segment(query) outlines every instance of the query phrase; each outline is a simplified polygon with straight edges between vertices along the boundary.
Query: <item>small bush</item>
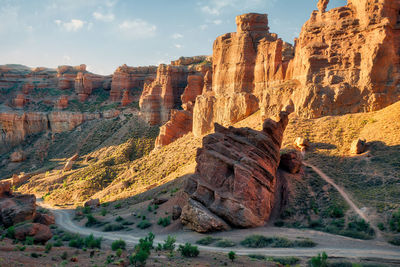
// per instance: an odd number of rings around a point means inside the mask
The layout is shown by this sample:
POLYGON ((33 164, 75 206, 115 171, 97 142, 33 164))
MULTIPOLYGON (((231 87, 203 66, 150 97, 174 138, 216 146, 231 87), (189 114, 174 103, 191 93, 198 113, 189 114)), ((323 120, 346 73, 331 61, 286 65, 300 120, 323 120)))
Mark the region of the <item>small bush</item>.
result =
POLYGON ((248 257, 252 259, 263 260, 267 259, 266 258, 264 255, 254 254, 249 254, 248 257))
POLYGON ((219 247, 232 247, 236 246, 236 243, 230 240, 223 239, 218 241, 217 240, 216 246, 219 247))
POLYGON ((121 257, 122 253, 122 249, 120 248, 119 247, 116 251, 116 255, 117 257, 121 257))
POLYGON ((300 260, 299 258, 293 257, 273 257, 271 258, 273 262, 276 262, 280 264, 285 266, 289 266, 297 264, 300 260))
POLYGON ((294 241, 294 247, 315 247, 317 244, 313 241, 307 238, 306 239, 300 240, 298 240, 294 241))
POLYGON ((129 258, 130 263, 135 265, 144 266, 146 263, 146 261, 150 254, 150 250, 153 248, 154 234, 150 232, 147 237, 143 238, 139 240, 139 244, 135 246, 135 251, 129 258))
POLYGON ((159 218, 158 222, 157 223, 158 225, 162 225, 164 227, 168 226, 169 224, 170 226, 171 221, 171 217, 170 216, 163 218, 159 218))
POLYGON ((164 239, 164 244, 158 244, 157 250, 165 250, 172 251, 176 248, 175 247, 176 238, 173 237, 168 235, 167 239, 165 241, 164 239))
POLYGON ((79 248, 83 248, 84 244, 84 239, 82 237, 78 236, 76 238, 72 239, 69 241, 69 245, 70 247, 79 248))
POLYGON ((377 224, 377 226, 380 231, 384 231, 386 229, 384 224, 381 222, 377 224))
POLYGON ((252 248, 264 248, 270 246, 273 242, 272 238, 268 238, 260 235, 254 235, 247 237, 242 241, 241 240, 241 245, 252 248))
POLYGON ((124 226, 120 224, 109 224, 107 225, 103 228, 103 230, 104 232, 119 231, 125 228, 124 227, 124 226))
POLYGON ((336 206, 334 206, 330 208, 329 213, 330 217, 333 218, 340 218, 344 217, 344 212, 342 207, 336 206))
POLYGON ((275 223, 274 221, 274 226, 279 227, 283 227, 284 225, 284 221, 276 221, 275 223))
POLYGON ((62 260, 66 260, 68 256, 68 255, 67 251, 65 251, 60 255, 62 256, 60 256, 62 260))
POLYGON ((391 244, 398 246, 400 246, 400 236, 394 236, 396 237, 392 237, 388 242, 391 244))
POLYGON ((86 248, 92 248, 90 249, 97 248, 101 249, 101 244, 102 240, 101 236, 100 238, 95 238, 92 233, 91 235, 87 236, 84 241, 84 244, 86 248))
POLYGON ((120 239, 121 240, 117 240, 112 243, 111 247, 113 251, 115 251, 120 248, 121 249, 125 250, 126 246, 126 245, 125 241, 120 239))
POLYGON ((236 253, 232 251, 231 250, 228 254, 228 258, 233 262, 234 261, 236 257, 236 253))
POLYGON ((99 223, 99 222, 92 214, 88 214, 87 217, 87 222, 85 224, 86 227, 94 226, 95 225, 99 223))
POLYGON ((149 221, 145 220, 143 220, 139 223, 138 223, 137 227, 141 229, 145 229, 150 227, 152 225, 149 221))
POLYGON ((391 219, 389 221, 389 226, 390 230, 396 232, 400 232, 400 208, 398 211, 393 213, 391 219))
POLYGON ((49 253, 51 250, 53 246, 53 244, 48 242, 45 246, 45 253, 49 253))
POLYGON ((153 208, 150 204, 147 208, 148 212, 152 212, 153 210, 153 208))
POLYGON ((63 246, 63 242, 59 239, 57 241, 56 239, 56 243, 55 241, 53 245, 55 247, 59 247, 63 246))
POLYGON ((313 267, 327 267, 328 265, 327 261, 328 257, 326 253, 324 251, 321 256, 321 254, 318 254, 318 256, 312 257, 311 261, 310 259, 310 266, 313 267))
POLYGON ((116 222, 120 222, 124 220, 123 219, 121 216, 118 216, 115 220, 116 222))
POLYGON ((199 251, 197 246, 194 246, 189 243, 184 244, 186 245, 180 245, 178 249, 182 256, 187 257, 197 257, 199 255, 199 251))
POLYGON ((214 238, 210 236, 206 236, 206 237, 200 239, 196 241, 196 244, 203 245, 209 245, 213 243, 218 240, 220 240, 220 238, 214 238))
POLYGON ((34 243, 34 237, 28 236, 26 236, 24 243, 26 245, 33 245, 34 243))
POLYGON ((128 225, 132 225, 135 223, 133 222, 128 221, 124 221, 123 220, 122 225, 126 226, 128 225))
POLYGON ((15 228, 16 227, 12 226, 8 228, 7 227, 6 236, 7 237, 13 239, 15 238, 15 228))
POLYGON ((37 253, 33 252, 31 253, 31 257, 35 258, 39 258, 41 255, 37 253))
POLYGON ((16 245, 16 249, 20 251, 25 251, 26 247, 27 246, 22 246, 16 245))
POLYGON ((104 216, 107 214, 107 211, 104 207, 101 211, 101 215, 104 216))
POLYGON ((121 203, 117 203, 114 207, 115 209, 119 209, 123 206, 122 205, 121 203))
POLYGON ((91 212, 91 207, 89 206, 87 206, 83 208, 82 211, 84 214, 90 214, 91 212))

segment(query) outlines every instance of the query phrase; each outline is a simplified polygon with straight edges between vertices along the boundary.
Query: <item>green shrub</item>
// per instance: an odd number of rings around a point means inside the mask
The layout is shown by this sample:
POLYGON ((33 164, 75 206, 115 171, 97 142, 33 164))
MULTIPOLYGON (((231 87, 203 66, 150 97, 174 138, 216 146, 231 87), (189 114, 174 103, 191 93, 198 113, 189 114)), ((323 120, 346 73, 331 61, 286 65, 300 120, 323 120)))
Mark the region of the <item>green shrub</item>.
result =
POLYGON ((199 255, 199 251, 197 246, 194 246, 189 243, 185 243, 185 245, 180 245, 178 249, 182 256, 187 257, 197 257, 199 255))
POLYGON ((120 224, 109 224, 107 225, 103 228, 103 230, 104 232, 119 231, 125 228, 124 227, 124 226, 120 224))
POLYGON ((104 207, 101 211, 101 215, 104 216, 107 214, 107 211, 104 207))
POLYGON ((112 243, 111 247, 113 251, 115 251, 120 248, 121 249, 125 250, 126 246, 126 245, 125 241, 120 239, 121 240, 117 240, 113 242, 112 243))
POLYGON ((30 236, 26 236, 24 243, 26 245, 33 245, 34 243, 34 237, 30 236))
POLYGON ((276 221, 275 223, 274 221, 274 226, 279 227, 283 227, 284 225, 284 221, 276 221))
POLYGON ((123 220, 122 225, 126 226, 127 225, 132 225, 135 223, 133 222, 128 221, 124 221, 123 220))
POLYGON ((129 258, 130 263, 135 265, 144 266, 146 262, 146 261, 150 254, 150 250, 153 248, 154 234, 150 232, 147 237, 143 238, 139 240, 139 244, 135 246, 135 251, 129 258))
POLYGON ((68 256, 68 255, 67 251, 65 251, 60 255, 62 256, 60 256, 62 260, 66 260, 68 256))
POLYGON ((386 229, 384 224, 381 222, 377 224, 377 226, 380 231, 384 231, 386 229))
POLYGON ((159 218, 158 222, 157 223, 158 225, 162 225, 164 227, 168 226, 169 224, 170 226, 171 221, 171 217, 170 216, 163 218, 159 218))
POLYGON ((321 256, 321 254, 318 254, 318 256, 312 257, 311 261, 310 259, 310 266, 313 267, 327 267, 328 265, 327 261, 328 257, 326 253, 324 251, 321 256))
POLYGON ((233 262, 234 261, 236 257, 236 253, 232 251, 231 250, 228 254, 228 258, 233 262))
POLYGON ((389 221, 389 226, 390 230, 396 232, 400 232, 400 208, 398 211, 393 213, 391 219, 389 221))
POLYGON ((31 255, 31 257, 36 258, 38 258, 42 255, 34 252, 32 252, 31 255))
POLYGON ((51 250, 53 246, 53 244, 48 242, 47 243, 45 246, 45 253, 49 253, 51 250))
POLYGON ((331 218, 340 218, 344 217, 344 213, 343 208, 335 205, 336 206, 330 207, 329 214, 331 218))
POLYGON ((99 223, 99 222, 92 214, 88 214, 87 217, 87 222, 85 224, 86 227, 94 226, 95 225, 99 223))
POLYGON ((196 241, 196 244, 203 245, 209 245, 213 243, 218 240, 220 240, 220 238, 214 238, 210 236, 206 236, 206 237, 200 239, 196 241))
POLYGON ((12 226, 8 228, 7 227, 6 236, 7 237, 13 239, 15 238, 15 228, 16 227, 12 226))
POLYGON ((266 258, 264 255, 254 254, 249 254, 248 257, 252 259, 263 260, 267 259, 266 258))
POLYGON ((16 245, 16 249, 20 251, 25 251, 26 247, 27 246, 22 246, 16 245))
POLYGON ((122 253, 122 249, 120 248, 119 247, 116 251, 116 255, 117 257, 121 257, 122 253))
POLYGON ((400 246, 400 236, 394 236, 396 237, 392 237, 388 242, 394 245, 399 246, 400 246))
POLYGON ((150 204, 147 208, 148 212, 152 212, 153 210, 153 208, 150 204))
POLYGON ((219 247, 232 247, 236 246, 236 243, 230 240, 224 239, 217 241, 216 246, 219 247))
POLYGON ((82 211, 84 214, 90 214, 91 212, 91 207, 89 206, 87 206, 83 208, 82 211))
POLYGON ((311 239, 305 238, 307 239, 299 240, 294 241, 294 247, 315 247, 317 244, 313 241, 311 239))
POLYGON ((273 257, 271 258, 273 262, 276 262, 280 264, 285 266, 289 266, 297 264, 300 260, 299 258, 293 257, 273 257))
POLYGON ((92 248, 90 249, 97 248, 101 249, 101 244, 102 240, 101 236, 100 238, 95 238, 92 233, 91 235, 87 236, 84 241, 84 244, 86 248, 92 248))
POLYGON ((57 242, 54 242, 54 245, 53 243, 54 247, 59 247, 63 246, 63 242, 59 239, 57 240, 55 241, 57 242))
POLYGON ((69 245, 70 247, 79 248, 83 248, 84 244, 84 239, 82 237, 78 236, 76 238, 72 239, 69 241, 69 245))
POLYGON ((145 229, 150 227, 152 225, 149 221, 145 220, 143 220, 139 223, 138 223, 137 227, 141 229, 145 229))
POLYGON ((121 203, 117 203, 114 207, 115 209, 119 209, 123 206, 122 205, 121 203))
POLYGON ((241 245, 252 248, 263 248, 268 247, 273 243, 273 239, 259 235, 253 235, 246 237, 242 242, 241 240, 241 245))
POLYGON ((165 241, 164 239, 164 244, 160 244, 159 242, 157 249, 158 251, 165 250, 172 251, 176 248, 175 247, 176 238, 168 235, 167 239, 165 241))
POLYGON ((124 220, 123 219, 121 216, 118 216, 115 220, 116 222, 120 222, 124 220))

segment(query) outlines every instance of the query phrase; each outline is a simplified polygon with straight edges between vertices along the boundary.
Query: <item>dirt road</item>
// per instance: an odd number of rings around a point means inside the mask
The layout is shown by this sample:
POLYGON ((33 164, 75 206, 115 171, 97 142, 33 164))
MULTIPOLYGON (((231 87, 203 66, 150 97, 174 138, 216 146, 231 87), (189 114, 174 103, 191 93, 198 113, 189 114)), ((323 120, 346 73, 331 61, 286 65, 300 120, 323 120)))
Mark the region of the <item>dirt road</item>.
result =
MULTIPOLYGON (((234 230, 233 231, 216 233, 212 236, 223 238, 227 238, 238 243, 246 236, 253 234, 262 234, 268 236, 280 236, 294 239, 299 238, 310 238, 319 245, 314 248, 278 248, 250 249, 242 247, 222 248, 206 246, 198 246, 201 251, 219 252, 226 253, 232 250, 241 255, 255 254, 259 254, 267 256, 286 256, 309 257, 313 256, 324 251, 331 257, 357 258, 368 259, 374 258, 379 259, 389 260, 400 265, 400 248, 375 240, 359 240, 316 231, 308 230, 268 227, 261 228, 234 230)), ((39 202, 38 204, 48 209, 51 209, 56 218, 56 224, 67 231, 84 235, 88 235, 92 234, 97 237, 101 237, 105 240, 112 241, 122 239, 126 241, 129 247, 137 244, 138 240, 146 234, 143 232, 137 232, 133 230, 128 232, 102 232, 94 229, 82 227, 76 224, 72 219, 73 210, 55 209, 39 202)), ((181 230, 172 234, 177 240, 177 245, 187 242, 194 243, 200 238, 205 236, 191 231, 181 230)), ((162 243, 167 235, 156 235, 155 243, 162 243)))

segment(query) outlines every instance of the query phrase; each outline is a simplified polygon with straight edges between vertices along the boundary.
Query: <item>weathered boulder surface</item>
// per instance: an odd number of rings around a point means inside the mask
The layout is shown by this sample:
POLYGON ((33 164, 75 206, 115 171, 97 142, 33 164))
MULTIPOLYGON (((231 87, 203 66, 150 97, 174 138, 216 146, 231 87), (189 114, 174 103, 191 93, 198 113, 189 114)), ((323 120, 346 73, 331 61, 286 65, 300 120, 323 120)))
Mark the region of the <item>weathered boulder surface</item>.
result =
POLYGON ((353 141, 350 147, 350 153, 354 155, 361 154, 365 152, 367 148, 367 145, 366 140, 358 139, 353 141))
POLYGON ((0 199, 0 223, 7 227, 14 225, 21 222, 34 219, 36 214, 36 199, 34 195, 19 195, 0 199))
POLYGON ((96 199, 91 199, 85 202, 84 205, 86 207, 99 207, 100 205, 100 201, 97 197, 96 199))
POLYGON ((53 235, 49 227, 46 225, 38 223, 24 223, 26 224, 19 225, 15 227, 15 238, 22 241, 26 239, 27 236, 33 237, 35 243, 44 243, 51 239, 53 235))
POLYGON ((22 151, 14 151, 10 156, 10 161, 13 162, 23 162, 26 158, 26 156, 24 152, 22 151))
POLYGON ((196 172, 188 181, 184 190, 190 195, 190 201, 182 210, 181 221, 195 231, 204 232, 224 229, 221 223, 214 225, 215 219, 212 220, 213 224, 207 222, 206 218, 211 216, 203 210, 208 211, 230 225, 237 227, 251 227, 262 226, 268 221, 274 202, 274 196, 276 180, 275 174, 279 164, 280 156, 280 149, 284 131, 287 125, 289 112, 281 111, 278 122, 271 119, 265 120, 262 131, 258 131, 248 128, 225 128, 215 123, 215 133, 203 137, 203 146, 198 150, 196 158, 197 165, 196 172), (198 222, 206 223, 200 226, 198 222))
POLYGON ((292 174, 294 174, 299 173, 302 167, 302 156, 299 152, 295 151, 291 151, 289 152, 281 154, 279 168, 280 168, 292 174))
POLYGON ((35 216, 34 221, 35 223, 39 223, 45 225, 50 225, 55 224, 55 219, 54 215, 50 214, 45 214, 38 212, 37 212, 35 216))

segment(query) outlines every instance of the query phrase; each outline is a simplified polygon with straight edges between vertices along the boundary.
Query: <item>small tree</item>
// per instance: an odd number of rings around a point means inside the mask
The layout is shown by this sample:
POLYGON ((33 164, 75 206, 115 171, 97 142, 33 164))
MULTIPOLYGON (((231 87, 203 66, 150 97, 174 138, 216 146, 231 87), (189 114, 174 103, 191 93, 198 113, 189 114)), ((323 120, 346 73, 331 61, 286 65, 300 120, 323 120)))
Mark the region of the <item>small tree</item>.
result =
POLYGON ((325 267, 329 266, 327 264, 328 255, 324 252, 323 252, 321 257, 321 254, 317 254, 319 255, 315 257, 312 257, 311 262, 311 267, 325 267))
POLYGON ((236 257, 236 253, 232 251, 231 250, 228 254, 228 258, 233 262, 234 261, 236 257))
POLYGON ((124 240, 120 239, 121 240, 117 240, 112 243, 111 247, 113 251, 115 251, 119 249, 119 248, 124 250, 126 248, 126 244, 124 240))
POLYGON ((199 255, 199 251, 197 246, 194 246, 189 243, 184 244, 186 245, 180 245, 178 249, 179 252, 180 250, 181 255, 185 257, 197 257, 199 255))

